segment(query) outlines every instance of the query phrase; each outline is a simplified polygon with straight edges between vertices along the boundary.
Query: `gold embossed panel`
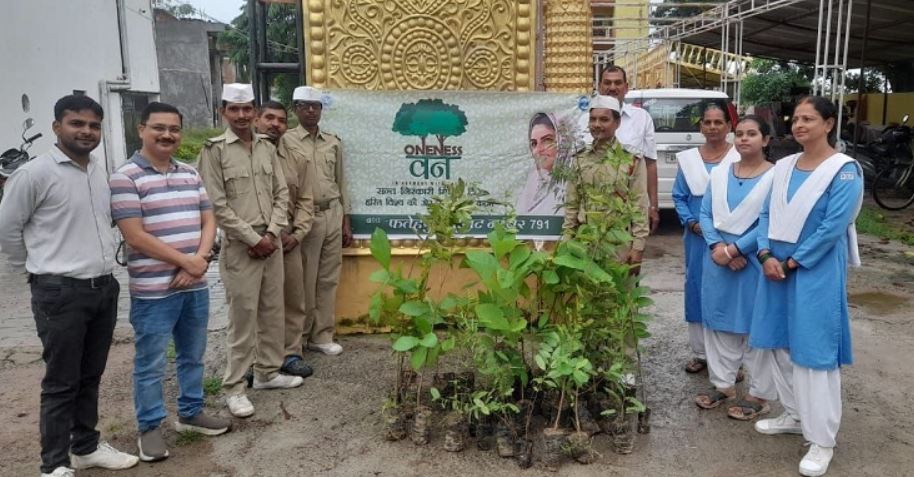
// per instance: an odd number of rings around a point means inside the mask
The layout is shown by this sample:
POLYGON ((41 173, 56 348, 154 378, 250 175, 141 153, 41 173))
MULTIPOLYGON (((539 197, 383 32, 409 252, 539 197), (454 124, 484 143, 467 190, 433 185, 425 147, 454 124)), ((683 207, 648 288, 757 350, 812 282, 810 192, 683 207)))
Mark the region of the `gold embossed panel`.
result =
POLYGON ((531 90, 533 85, 535 7, 531 0, 302 0, 306 14, 305 19, 306 56, 305 65, 308 83, 317 87, 382 90, 438 89, 453 90, 531 90))
POLYGON ((590 0, 544 0, 545 45, 544 66, 544 86, 547 91, 564 92, 589 92, 592 88, 593 65, 592 50, 592 25, 590 0))

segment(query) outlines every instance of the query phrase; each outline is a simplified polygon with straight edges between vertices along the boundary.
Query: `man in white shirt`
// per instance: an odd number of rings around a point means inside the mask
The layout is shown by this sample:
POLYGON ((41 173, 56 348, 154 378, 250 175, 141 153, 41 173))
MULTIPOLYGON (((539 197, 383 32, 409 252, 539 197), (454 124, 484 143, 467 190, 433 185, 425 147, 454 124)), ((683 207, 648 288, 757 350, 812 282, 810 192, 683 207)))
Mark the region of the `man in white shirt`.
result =
MULTIPOLYGON (((648 112, 625 102, 625 96, 629 89, 626 72, 622 67, 612 65, 605 68, 600 77, 599 94, 614 97, 622 104, 621 123, 616 132, 616 139, 621 143, 627 151, 644 158, 647 172, 647 184, 649 203, 648 213, 651 233, 655 233, 660 221, 658 202, 658 176, 656 160, 657 156, 653 120, 648 112)), ((592 140, 587 132, 586 121, 582 125, 583 141, 589 145, 592 140)))
POLYGON ((116 320, 119 286, 112 274, 116 244, 110 212, 110 193, 105 163, 90 154, 100 143, 103 110, 95 100, 83 95, 64 96, 55 104, 53 129, 58 141, 51 150, 17 169, 10 177, 0 209, 0 248, 14 267, 24 267, 30 284, 32 308, 46 366, 42 382, 40 416, 42 477, 73 477, 75 469, 95 467, 123 469, 135 466, 139 458, 119 451, 99 440, 100 433, 95 429, 98 419, 98 388, 106 363, 116 320))

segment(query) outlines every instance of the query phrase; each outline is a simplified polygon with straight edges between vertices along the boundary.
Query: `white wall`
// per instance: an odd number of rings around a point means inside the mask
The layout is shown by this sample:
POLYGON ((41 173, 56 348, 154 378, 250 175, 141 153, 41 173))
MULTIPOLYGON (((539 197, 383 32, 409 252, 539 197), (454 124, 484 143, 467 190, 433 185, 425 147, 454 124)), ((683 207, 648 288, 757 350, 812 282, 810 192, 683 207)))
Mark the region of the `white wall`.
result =
MULTIPOLYGON (((19 146, 22 121, 28 116, 35 119, 36 125, 30 133, 42 132, 45 136, 34 144, 32 152, 39 153, 48 149, 54 142, 51 126, 55 100, 78 89, 102 103, 106 116, 107 147, 101 147, 95 152, 101 155, 110 150, 109 162, 121 162, 125 155, 119 93, 110 94, 107 101, 103 101, 100 83, 121 79, 123 72, 116 0, 30 0, 26 1, 4 1, 0 18, 0 114, 0 149, 19 146), (27 114, 21 111, 21 97, 25 93, 31 99, 31 111, 27 114)), ((128 51, 130 58, 131 90, 158 93, 159 89, 153 31, 152 11, 149 0, 124 0, 126 23, 128 27, 128 51)))

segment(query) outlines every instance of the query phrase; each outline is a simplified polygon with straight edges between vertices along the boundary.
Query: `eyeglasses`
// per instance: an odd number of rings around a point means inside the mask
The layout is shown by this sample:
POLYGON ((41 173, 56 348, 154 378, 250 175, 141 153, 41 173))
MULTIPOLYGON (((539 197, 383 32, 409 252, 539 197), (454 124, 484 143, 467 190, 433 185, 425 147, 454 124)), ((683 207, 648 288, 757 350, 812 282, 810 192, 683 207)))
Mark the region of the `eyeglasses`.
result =
POLYGON ((318 102, 293 102, 293 107, 298 110, 306 110, 310 109, 317 110, 322 110, 322 104, 318 102))
POLYGON ((168 132, 172 134, 177 135, 181 134, 183 128, 175 126, 169 127, 162 125, 158 124, 150 125, 145 125, 144 123, 144 127, 147 127, 153 131, 157 133, 162 134, 168 132))

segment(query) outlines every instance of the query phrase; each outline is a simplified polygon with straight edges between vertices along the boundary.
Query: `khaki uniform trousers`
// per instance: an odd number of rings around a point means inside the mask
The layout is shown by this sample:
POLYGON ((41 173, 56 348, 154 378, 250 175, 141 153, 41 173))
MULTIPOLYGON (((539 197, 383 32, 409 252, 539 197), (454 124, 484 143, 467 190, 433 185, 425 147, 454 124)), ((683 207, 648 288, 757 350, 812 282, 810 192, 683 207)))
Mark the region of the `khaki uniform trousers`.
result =
POLYGON ((228 395, 244 394, 245 388, 244 374, 253 365, 255 376, 259 381, 270 380, 277 375, 284 359, 283 261, 281 249, 266 259, 256 259, 248 256, 248 245, 238 240, 227 240, 220 253, 220 271, 225 287, 229 310, 227 334, 227 366, 223 380, 223 388, 228 395))
POLYGON ((283 255, 284 276, 285 328, 284 341, 285 357, 295 356, 303 357, 303 337, 304 327, 307 321, 308 311, 306 305, 304 284, 304 272, 303 243, 283 255))
POLYGON ((308 311, 303 334, 306 343, 323 344, 330 343, 333 339, 335 324, 335 312, 336 294, 342 266, 342 228, 343 210, 337 199, 327 211, 315 211, 311 230, 301 246, 303 255, 304 273, 305 301, 308 311))

